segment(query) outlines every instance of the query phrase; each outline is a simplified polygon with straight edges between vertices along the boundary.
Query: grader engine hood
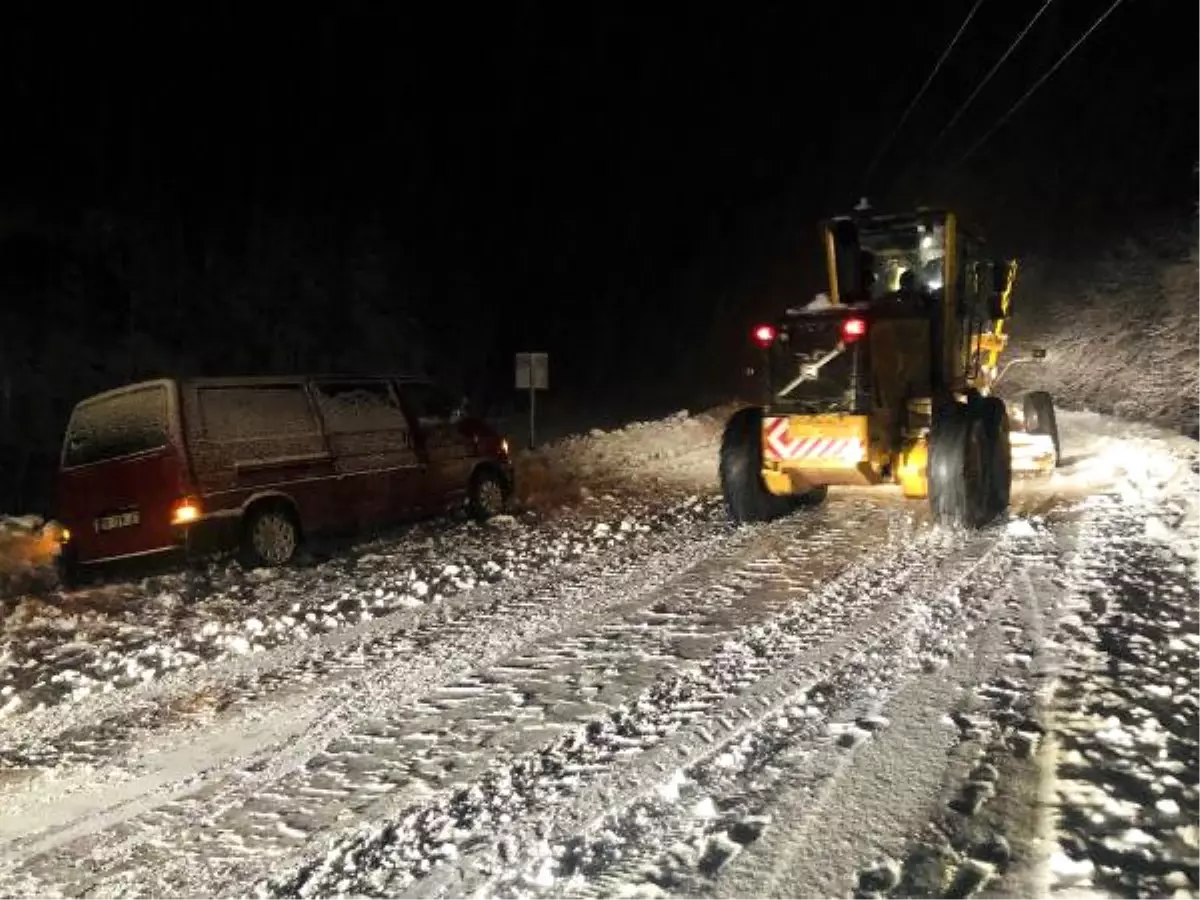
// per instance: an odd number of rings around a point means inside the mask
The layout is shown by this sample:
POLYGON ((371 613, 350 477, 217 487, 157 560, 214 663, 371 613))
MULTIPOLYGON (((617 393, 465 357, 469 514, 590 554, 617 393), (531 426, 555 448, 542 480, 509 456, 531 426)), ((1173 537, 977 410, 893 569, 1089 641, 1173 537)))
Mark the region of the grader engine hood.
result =
POLYGON ((782 495, 832 484, 868 484, 874 480, 869 466, 870 350, 871 317, 866 310, 849 307, 837 307, 790 316, 782 323, 769 349, 770 363, 768 385, 769 398, 762 421, 763 478, 768 490, 782 495))
POLYGON ((783 494, 822 485, 863 485, 880 483, 898 445, 893 435, 904 424, 892 414, 916 398, 928 397, 932 369, 930 353, 931 322, 928 307, 895 302, 885 305, 834 306, 818 311, 802 311, 781 323, 769 346, 769 383, 763 413, 763 479, 769 490, 783 494))
POLYGON ((868 379, 868 337, 870 322, 865 312, 848 307, 791 317, 780 326, 777 340, 772 344, 769 377, 769 406, 783 411, 814 414, 857 411, 863 407, 868 379))

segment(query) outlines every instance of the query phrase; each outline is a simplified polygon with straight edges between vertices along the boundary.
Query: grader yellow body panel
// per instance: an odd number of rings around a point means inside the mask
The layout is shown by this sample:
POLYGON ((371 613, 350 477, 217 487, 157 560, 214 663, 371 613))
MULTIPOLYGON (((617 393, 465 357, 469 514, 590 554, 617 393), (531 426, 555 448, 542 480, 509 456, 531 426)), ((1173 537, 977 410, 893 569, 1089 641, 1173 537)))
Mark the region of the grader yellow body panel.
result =
POLYGON ((789 415, 764 417, 762 429, 763 463, 763 480, 771 492, 782 495, 826 485, 864 485, 881 483, 878 470, 870 458, 871 434, 869 417, 864 415, 831 414, 827 415, 789 415))

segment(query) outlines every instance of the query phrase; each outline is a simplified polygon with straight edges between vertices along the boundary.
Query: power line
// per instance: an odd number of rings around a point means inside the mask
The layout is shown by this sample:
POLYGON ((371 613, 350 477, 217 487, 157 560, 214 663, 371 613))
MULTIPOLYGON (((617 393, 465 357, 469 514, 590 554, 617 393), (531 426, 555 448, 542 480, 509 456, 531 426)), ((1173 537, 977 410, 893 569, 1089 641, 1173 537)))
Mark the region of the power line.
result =
POLYGON ((1108 17, 1123 0, 1115 0, 1084 33, 1032 86, 999 120, 954 163, 948 168, 952 169, 962 164, 970 157, 1023 106, 1026 102, 1078 48, 1108 17))
POLYGON ((1028 33, 1045 12, 1053 0, 1046 0, 1001 56, 966 100, 954 113, 947 123, 919 156, 914 158, 893 180, 893 186, 903 184, 906 178, 920 165, 929 159, 936 148, 995 74, 1016 49, 1028 33))
POLYGON ((923 85, 914 97, 891 132, 876 152, 869 164, 863 178, 864 187, 905 122, 924 94, 984 0, 976 0, 962 24, 947 46, 923 85))
POLYGON ((966 100, 958 109, 946 125, 935 138, 931 144, 930 149, 936 146, 953 127, 982 90, 1020 44, 1024 38, 1045 12, 1053 0, 1046 0, 1033 17, 966 100))

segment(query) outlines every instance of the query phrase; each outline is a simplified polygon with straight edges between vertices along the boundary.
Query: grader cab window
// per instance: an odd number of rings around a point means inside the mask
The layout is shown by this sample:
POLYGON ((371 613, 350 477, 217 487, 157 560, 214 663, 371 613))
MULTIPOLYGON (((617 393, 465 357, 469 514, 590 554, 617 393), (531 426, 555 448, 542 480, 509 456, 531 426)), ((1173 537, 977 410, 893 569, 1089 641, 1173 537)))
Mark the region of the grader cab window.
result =
POLYGON ((936 298, 944 288, 945 228, 940 222, 905 218, 869 220, 855 228, 847 225, 834 230, 837 273, 844 302, 874 304, 903 298, 907 293, 936 298))
POLYGON ((945 251, 944 236, 942 226, 926 226, 907 223, 879 230, 869 229, 864 231, 862 238, 863 249, 873 257, 874 267, 871 277, 871 300, 878 301, 889 299, 905 289, 923 291, 932 294, 943 289, 944 281, 943 266, 945 251))

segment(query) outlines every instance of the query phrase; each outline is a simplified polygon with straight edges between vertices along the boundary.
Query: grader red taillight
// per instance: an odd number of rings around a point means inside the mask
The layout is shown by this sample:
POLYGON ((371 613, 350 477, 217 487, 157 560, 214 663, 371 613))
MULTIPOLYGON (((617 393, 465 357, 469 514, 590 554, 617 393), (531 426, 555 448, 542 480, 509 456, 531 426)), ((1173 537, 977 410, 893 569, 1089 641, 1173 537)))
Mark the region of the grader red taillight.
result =
MULTIPOLYGON (((851 317, 842 321, 840 327, 840 334, 842 342, 847 344, 852 343, 864 337, 868 330, 868 325, 865 319, 857 317, 851 317)), ((778 338, 778 331, 773 325, 763 324, 755 327, 752 332, 753 341, 760 347, 767 348, 778 338)))
POLYGON ((755 343, 764 348, 769 347, 774 341, 777 335, 777 331, 774 326, 767 324, 763 324, 755 327, 752 333, 755 343))
POLYGON ((866 335, 867 331, 867 323, 864 319, 853 317, 844 320, 841 325, 841 336, 844 343, 853 343, 866 335))

